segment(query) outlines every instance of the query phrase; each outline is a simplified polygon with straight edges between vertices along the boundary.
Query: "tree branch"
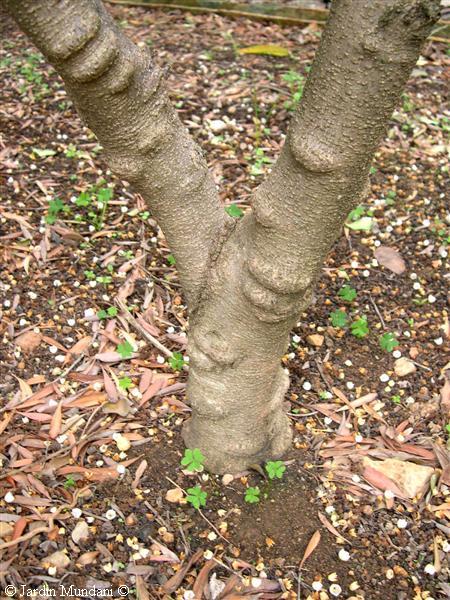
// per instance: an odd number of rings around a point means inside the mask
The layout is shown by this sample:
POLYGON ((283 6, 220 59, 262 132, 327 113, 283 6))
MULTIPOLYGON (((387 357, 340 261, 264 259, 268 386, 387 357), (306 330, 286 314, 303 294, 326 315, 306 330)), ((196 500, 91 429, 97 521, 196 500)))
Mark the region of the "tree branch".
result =
POLYGON ((297 294, 309 288, 351 208, 358 204, 366 194, 369 170, 373 155, 385 132, 389 119, 418 56, 422 45, 439 15, 439 0, 333 0, 330 16, 305 89, 303 99, 292 120, 283 150, 271 174, 256 191, 253 197, 253 211, 254 225, 247 264, 249 271, 263 287, 285 294, 297 294))
POLYGON ((209 257, 220 236, 226 216, 221 206, 211 177, 201 151, 180 121, 165 91, 166 72, 153 63, 149 51, 142 51, 123 35, 99 0, 3 0, 7 10, 61 75, 80 115, 97 136, 105 150, 107 162, 115 174, 129 181, 143 196, 162 229, 176 258, 179 275, 191 308, 196 306, 204 282, 209 257))

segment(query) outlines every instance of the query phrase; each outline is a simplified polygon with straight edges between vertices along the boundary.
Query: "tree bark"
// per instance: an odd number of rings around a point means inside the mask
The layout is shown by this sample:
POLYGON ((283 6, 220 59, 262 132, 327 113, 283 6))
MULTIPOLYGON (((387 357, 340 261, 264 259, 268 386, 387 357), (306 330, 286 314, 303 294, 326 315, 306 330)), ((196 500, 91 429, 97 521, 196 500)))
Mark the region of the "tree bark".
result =
POLYGON ((422 45, 439 15, 439 0, 335 0, 299 109, 294 115, 283 150, 269 178, 253 193, 252 210, 238 223, 228 220, 220 207, 203 159, 171 108, 162 87, 163 74, 120 33, 97 1, 5 0, 10 12, 62 75, 78 109, 104 145, 113 171, 130 180, 148 201, 176 255, 180 277, 190 304, 188 399, 194 412, 182 431, 188 448, 198 447, 205 453, 207 467, 214 472, 238 472, 251 464, 282 456, 291 443, 291 430, 282 405, 290 381, 281 366, 280 358, 286 350, 290 331, 300 312, 308 305, 323 260, 340 231, 347 214, 365 194, 371 160, 422 45))

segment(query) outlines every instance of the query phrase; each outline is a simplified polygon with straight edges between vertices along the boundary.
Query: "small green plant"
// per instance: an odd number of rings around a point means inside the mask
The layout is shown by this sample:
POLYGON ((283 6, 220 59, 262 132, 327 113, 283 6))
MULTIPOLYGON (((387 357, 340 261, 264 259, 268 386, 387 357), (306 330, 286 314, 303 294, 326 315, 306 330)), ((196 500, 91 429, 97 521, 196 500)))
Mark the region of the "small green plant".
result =
POLYGON ((379 344, 382 349, 388 352, 392 352, 395 348, 399 346, 399 344, 395 336, 392 332, 386 332, 380 336, 379 340, 379 344))
POLYGON ((265 155, 264 149, 259 147, 254 149, 253 156, 253 164, 250 165, 250 175, 254 176, 263 175, 266 170, 264 165, 271 164, 273 163, 273 160, 265 155))
POLYGON ((168 262, 170 266, 174 266, 176 264, 176 260, 174 256, 171 254, 170 253, 167 257, 167 262, 168 262))
POLYGON ((445 429, 448 435, 449 434, 450 436, 450 422, 446 424, 445 429))
POLYGON ((68 158, 74 158, 78 159, 89 158, 89 156, 87 152, 80 150, 77 149, 75 145, 71 144, 70 143, 65 151, 65 156, 68 158))
POLYGON ((243 210, 236 205, 232 204, 225 207, 225 210, 228 215, 234 218, 239 218, 243 216, 244 214, 243 210))
POLYGON ((76 206, 81 207, 85 207, 89 206, 91 202, 91 198, 90 194, 86 192, 82 192, 76 197, 75 202, 76 206))
POLYGON ((169 357, 168 362, 171 368, 175 371, 181 371, 185 363, 183 356, 180 352, 175 352, 169 357))
POLYGON ((101 320, 106 319, 109 317, 114 317, 118 314, 118 310, 115 306, 111 306, 106 310, 102 309, 97 313, 97 317, 101 320))
POLYGON ((295 110, 301 99, 303 95, 305 80, 304 76, 294 71, 290 70, 282 75, 282 80, 286 82, 290 89, 291 94, 291 98, 283 104, 285 108, 292 111, 295 110))
POLYGON ((126 340, 120 344, 117 345, 117 351, 120 355, 123 360, 126 360, 132 357, 133 351, 133 347, 128 340, 126 340))
POLYGON ((245 502, 250 503, 258 503, 260 500, 260 491, 259 487, 255 486, 257 487, 249 487, 246 489, 245 498, 245 502))
POLYGON ((393 395, 390 400, 396 404, 400 404, 401 402, 401 397, 398 395, 393 395))
POLYGON ((393 190, 389 190, 386 195, 385 202, 386 205, 391 206, 395 204, 396 195, 397 195, 395 191, 393 190))
POLYGON ((341 329, 346 327, 348 323, 348 317, 346 312, 340 309, 330 313, 330 319, 333 326, 337 328, 342 328, 341 329))
POLYGON ((338 296, 343 300, 348 302, 352 302, 356 297, 357 293, 355 289, 349 285, 344 285, 338 292, 338 296))
POLYGON ((267 472, 270 479, 274 479, 276 478, 281 479, 286 469, 285 464, 281 461, 268 461, 265 466, 267 472))
POLYGON ((127 390, 132 386, 132 381, 128 376, 124 376, 118 380, 120 389, 127 390))
POLYGON ((47 214, 45 218, 45 222, 51 225, 55 223, 61 213, 65 214, 70 213, 70 207, 65 204, 60 198, 57 197, 49 201, 47 214))
POLYGON ((185 449, 184 455, 181 461, 181 465, 189 471, 195 472, 199 472, 203 471, 205 458, 199 448, 195 448, 193 449, 185 449))
POLYGON ((202 491, 201 487, 197 485, 197 486, 187 489, 187 495, 186 499, 195 509, 199 510, 201 506, 206 506, 207 492, 202 491))
POLYGON ((63 484, 65 489, 69 489, 75 487, 76 485, 76 481, 70 476, 68 476, 63 484))
POLYGON ((351 325, 351 334, 358 338, 362 338, 368 335, 369 330, 367 318, 364 316, 355 320, 351 325))

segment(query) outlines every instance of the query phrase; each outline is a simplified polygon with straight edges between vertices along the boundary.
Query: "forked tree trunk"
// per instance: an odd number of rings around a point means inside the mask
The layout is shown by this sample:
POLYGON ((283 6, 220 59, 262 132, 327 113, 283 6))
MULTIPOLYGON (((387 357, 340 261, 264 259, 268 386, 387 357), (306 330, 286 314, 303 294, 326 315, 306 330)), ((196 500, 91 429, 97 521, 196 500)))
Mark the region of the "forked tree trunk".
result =
POLYGON ((207 467, 215 472, 237 472, 254 463, 281 456, 291 444, 291 430, 282 405, 290 381, 279 360, 287 348, 289 333, 300 312, 308 305, 323 260, 335 240, 348 213, 364 196, 372 157, 421 48, 439 14, 439 0, 335 0, 299 109, 294 115, 283 150, 270 176, 254 193, 251 212, 237 223, 224 214, 202 155, 170 106, 164 87, 164 73, 119 31, 98 0, 2 0, 17 22, 60 73, 79 112, 103 144, 112 171, 133 183, 148 203, 172 247, 190 310, 188 399, 194 412, 182 431, 188 448, 198 447, 205 453, 207 467))

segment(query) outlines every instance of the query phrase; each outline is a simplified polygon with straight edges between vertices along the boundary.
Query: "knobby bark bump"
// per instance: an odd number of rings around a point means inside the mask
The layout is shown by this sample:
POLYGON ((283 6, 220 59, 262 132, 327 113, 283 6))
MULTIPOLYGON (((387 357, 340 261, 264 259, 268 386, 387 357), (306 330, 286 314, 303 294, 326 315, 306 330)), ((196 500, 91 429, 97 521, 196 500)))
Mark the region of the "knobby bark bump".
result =
POLYGON ((124 36, 98 0, 0 0, 62 77, 79 113, 102 143, 111 169, 141 193, 164 232, 176 258, 179 275, 190 308, 188 398, 193 414, 182 431, 187 447, 199 447, 205 454, 207 467, 214 472, 238 472, 255 463, 282 456, 291 443, 291 429, 282 405, 290 382, 280 360, 287 347, 290 330, 310 300, 322 262, 338 234, 349 211, 360 202, 366 193, 370 163, 423 43, 439 15, 439 0, 335 0, 305 88, 303 100, 293 117, 281 155, 271 173, 253 195, 251 211, 238 223, 225 215, 202 153, 177 117, 165 90, 165 71, 155 64, 149 52, 141 51, 124 36))

